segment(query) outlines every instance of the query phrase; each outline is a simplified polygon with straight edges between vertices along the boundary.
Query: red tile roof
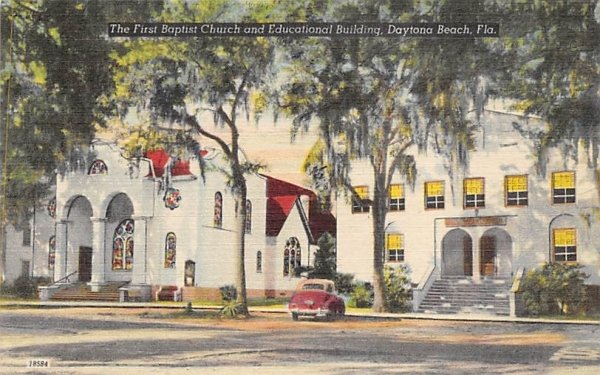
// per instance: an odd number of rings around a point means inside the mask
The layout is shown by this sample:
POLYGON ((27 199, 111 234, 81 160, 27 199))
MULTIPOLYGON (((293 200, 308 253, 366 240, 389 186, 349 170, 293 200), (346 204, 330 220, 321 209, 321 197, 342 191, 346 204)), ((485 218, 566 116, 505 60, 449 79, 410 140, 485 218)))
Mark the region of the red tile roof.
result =
MULTIPOLYGON (((158 177, 162 177, 164 173, 166 166, 171 158, 169 154, 163 149, 158 149, 145 152, 144 157, 151 160, 154 168, 155 176, 158 177)), ((173 162, 171 172, 172 176, 191 175, 190 166, 190 161, 184 161, 178 158, 173 162)))
POLYGON ((281 230, 295 203, 303 195, 308 196, 309 200, 308 220, 308 224, 314 241, 316 241, 323 233, 328 232, 334 237, 336 234, 336 218, 329 212, 321 212, 316 195, 313 191, 269 176, 263 175, 267 180, 267 203, 266 236, 277 236, 281 230))

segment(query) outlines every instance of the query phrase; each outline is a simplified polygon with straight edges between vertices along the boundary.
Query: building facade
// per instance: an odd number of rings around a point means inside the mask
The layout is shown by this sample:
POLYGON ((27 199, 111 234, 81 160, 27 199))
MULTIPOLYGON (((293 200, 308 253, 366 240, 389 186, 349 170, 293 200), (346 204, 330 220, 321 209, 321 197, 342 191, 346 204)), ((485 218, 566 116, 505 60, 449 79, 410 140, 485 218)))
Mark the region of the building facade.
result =
MULTIPOLYGON (((45 225, 39 225, 38 241, 40 250, 32 274, 36 276, 49 276, 57 282, 83 282, 98 290, 107 283, 120 282, 132 290, 139 290, 148 300, 161 285, 179 286, 184 299, 218 298, 220 287, 234 284, 236 275, 235 262, 237 256, 235 223, 236 207, 223 175, 219 170, 223 162, 217 151, 202 151, 205 163, 205 180, 201 175, 198 161, 173 158, 162 150, 147 152, 144 157, 133 160, 125 158, 114 144, 97 140, 91 146, 93 157, 84 168, 58 177, 55 198, 50 199, 45 213, 36 212, 36 216, 44 216, 45 225)), ((308 265, 318 237, 326 231, 335 236, 335 219, 332 214, 319 212, 314 192, 269 176, 255 174, 247 177, 248 195, 246 204, 245 263, 247 288, 249 297, 272 297, 290 294, 299 279, 297 268, 308 265)))
MULTIPOLYGON (((487 109, 474 135, 474 150, 469 153, 469 165, 465 173, 448 174, 447 161, 434 152, 420 153, 413 148, 418 170, 414 186, 397 175, 390 188, 389 209, 385 230, 385 261, 390 265, 405 263, 410 267, 416 291, 426 289, 434 280, 446 277, 463 277, 478 280, 489 278, 511 279, 520 271, 527 271, 546 262, 579 263, 590 276, 588 283, 600 284, 600 227, 598 182, 590 161, 593 156, 580 147, 576 158, 565 158, 559 149, 551 150, 542 158, 546 167, 543 173, 537 171, 535 141, 525 138, 517 128, 540 129, 544 126, 539 120, 487 109)), ((373 259, 373 233, 370 207, 355 202, 340 200, 338 204, 338 270, 353 273, 357 280, 372 281, 373 259)), ((363 198, 372 198, 372 173, 368 164, 354 163, 352 181, 356 192, 363 198)))

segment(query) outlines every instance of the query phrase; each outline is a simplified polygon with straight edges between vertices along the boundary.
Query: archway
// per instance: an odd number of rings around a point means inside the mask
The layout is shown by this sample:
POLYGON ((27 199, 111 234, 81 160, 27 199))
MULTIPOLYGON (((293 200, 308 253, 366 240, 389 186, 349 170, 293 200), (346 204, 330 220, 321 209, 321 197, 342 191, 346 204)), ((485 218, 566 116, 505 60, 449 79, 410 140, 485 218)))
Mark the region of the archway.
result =
POLYGON ((501 277, 506 278, 511 277, 512 271, 512 238, 505 230, 498 228, 493 228, 486 231, 480 238, 480 274, 484 277, 501 277))
POLYGON ((134 241, 134 236, 135 224, 132 218, 133 214, 133 205, 129 197, 123 193, 119 193, 113 197, 107 207, 106 216, 105 244, 105 258, 109 263, 105 269, 112 271, 106 275, 110 275, 107 281, 130 281, 133 267, 134 241))
POLYGON ((67 247, 65 256, 66 272, 66 276, 77 271, 77 279, 82 282, 87 282, 91 280, 92 264, 92 227, 91 218, 93 214, 92 206, 87 198, 83 196, 76 196, 70 203, 67 210, 67 247))
POLYGON ((442 276, 472 276, 473 270, 472 239, 468 233, 461 229, 453 229, 446 234, 442 241, 442 276))

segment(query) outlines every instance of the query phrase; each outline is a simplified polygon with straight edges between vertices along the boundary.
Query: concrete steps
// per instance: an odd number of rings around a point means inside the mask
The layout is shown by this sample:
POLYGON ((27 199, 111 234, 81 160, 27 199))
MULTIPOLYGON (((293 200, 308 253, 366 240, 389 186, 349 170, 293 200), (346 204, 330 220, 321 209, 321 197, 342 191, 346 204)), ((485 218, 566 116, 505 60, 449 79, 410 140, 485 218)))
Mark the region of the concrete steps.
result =
POLYGON ((418 312, 444 314, 471 313, 508 316, 510 313, 509 296, 510 286, 510 280, 494 278, 474 281, 472 278, 456 277, 437 279, 430 289, 427 295, 418 308, 418 312))
POLYGON ((109 282, 101 287, 98 292, 93 292, 86 283, 74 283, 64 288, 62 288, 51 297, 51 300, 58 301, 108 301, 119 302, 119 288, 128 283, 126 282, 109 282))

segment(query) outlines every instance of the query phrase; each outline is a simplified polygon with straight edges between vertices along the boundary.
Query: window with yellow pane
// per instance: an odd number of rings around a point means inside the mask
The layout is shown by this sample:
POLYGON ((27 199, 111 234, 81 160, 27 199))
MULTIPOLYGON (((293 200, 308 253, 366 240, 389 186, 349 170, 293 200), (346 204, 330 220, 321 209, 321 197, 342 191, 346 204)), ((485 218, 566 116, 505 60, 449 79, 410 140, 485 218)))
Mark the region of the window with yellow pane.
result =
POLYGON ((464 204, 464 208, 472 208, 485 207, 484 180, 483 178, 466 178, 463 182, 464 204))
POLYGON ((352 202, 352 213, 368 213, 370 210, 370 206, 364 200, 368 199, 369 195, 369 190, 368 186, 355 186, 353 188, 359 198, 353 197, 352 202))
POLYGON ((514 175, 512 176, 505 176, 506 206, 528 206, 528 175, 514 175))
POLYGON ((425 193, 425 207, 428 209, 444 209, 444 181, 432 181, 430 182, 426 182, 424 187, 425 193))
POLYGON ((575 185, 575 172, 571 171, 565 171, 561 172, 556 172, 552 173, 552 187, 553 203, 575 203, 576 194, 575 185))
POLYGON ((576 262, 577 260, 576 229, 572 228, 558 228, 553 230, 553 239, 554 257, 554 261, 559 262, 576 262))
POLYGON ((387 234, 386 237, 385 250, 386 248, 386 258, 388 262, 404 262, 404 235, 395 233, 393 234, 387 234))
POLYGON ((389 191, 389 211, 400 211, 405 210, 405 201, 404 184, 391 184, 389 191))

